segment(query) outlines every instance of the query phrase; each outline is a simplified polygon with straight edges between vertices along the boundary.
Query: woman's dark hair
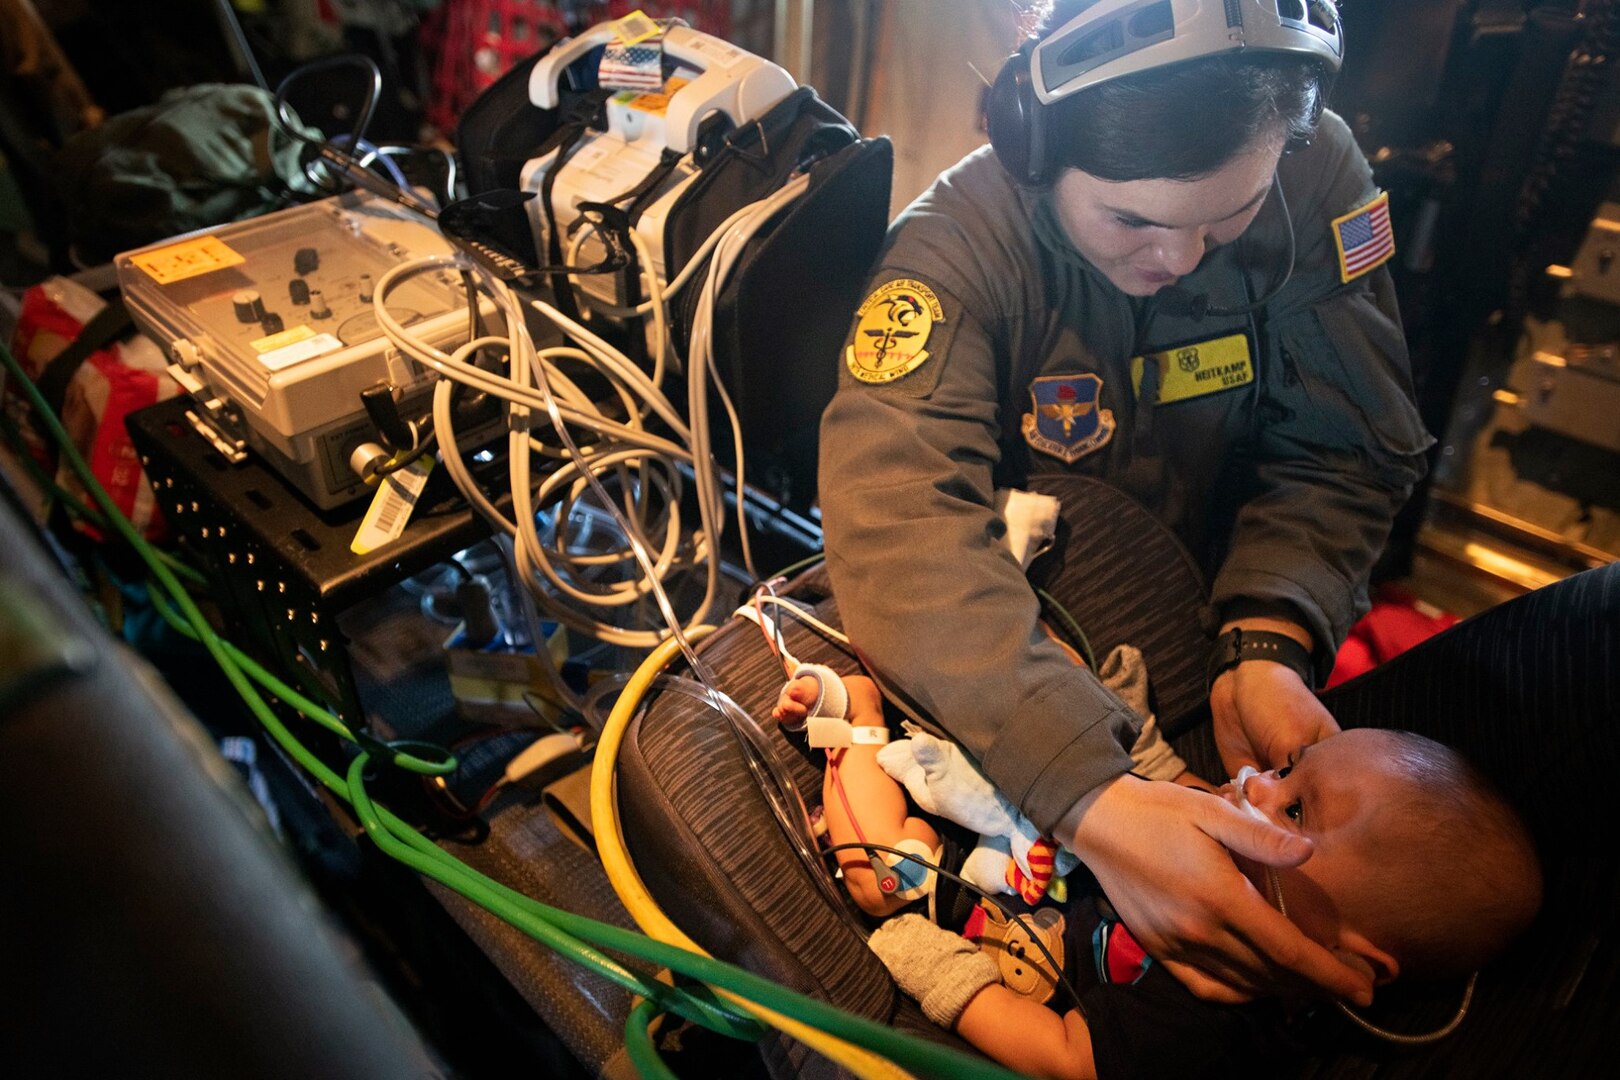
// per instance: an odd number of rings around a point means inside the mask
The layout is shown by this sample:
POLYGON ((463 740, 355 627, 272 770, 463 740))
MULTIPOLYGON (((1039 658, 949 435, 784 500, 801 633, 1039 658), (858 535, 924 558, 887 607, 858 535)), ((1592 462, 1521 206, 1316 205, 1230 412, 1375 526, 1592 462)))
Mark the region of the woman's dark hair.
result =
MULTIPOLYGON (((1185 180, 1209 175, 1263 138, 1279 135, 1288 145, 1309 141, 1321 110, 1322 76, 1319 64, 1308 57, 1277 53, 1240 54, 1232 53, 1188 61, 1107 81, 1045 107, 1048 154, 1057 168, 1077 168, 1100 179, 1117 182, 1153 178, 1185 180)), ((1057 0, 1039 23, 1034 36, 1043 37, 1059 28, 1085 6, 1086 0, 1057 0)))

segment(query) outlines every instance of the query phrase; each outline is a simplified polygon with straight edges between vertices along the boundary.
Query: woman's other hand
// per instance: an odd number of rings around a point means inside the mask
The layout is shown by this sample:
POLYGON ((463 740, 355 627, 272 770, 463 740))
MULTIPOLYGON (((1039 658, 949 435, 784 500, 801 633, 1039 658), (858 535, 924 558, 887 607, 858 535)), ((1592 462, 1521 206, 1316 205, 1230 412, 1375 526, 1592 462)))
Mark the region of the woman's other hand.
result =
POLYGON ((1173 783, 1149 781, 1125 775, 1087 795, 1062 823, 1060 835, 1072 835, 1070 846, 1089 866, 1120 916, 1143 946, 1197 996, 1231 1003, 1278 991, 1313 990, 1362 1004, 1371 1003, 1372 987, 1368 976, 1343 964, 1274 909, 1233 862, 1234 853, 1265 865, 1295 866, 1310 857, 1311 841, 1255 819, 1224 800, 1173 783))

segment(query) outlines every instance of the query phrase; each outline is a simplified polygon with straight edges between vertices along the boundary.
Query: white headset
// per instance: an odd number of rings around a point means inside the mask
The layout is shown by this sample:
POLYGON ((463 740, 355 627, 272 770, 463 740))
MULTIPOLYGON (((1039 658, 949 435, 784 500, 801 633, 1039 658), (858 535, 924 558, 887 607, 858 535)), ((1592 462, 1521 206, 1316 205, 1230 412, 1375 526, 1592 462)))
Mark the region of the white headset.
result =
POLYGON ((1331 0, 1095 0, 1066 23, 1037 43, 1029 56, 1031 89, 1044 106, 1104 81, 1185 60, 1243 50, 1298 53, 1318 58, 1332 73, 1342 64, 1342 33, 1336 4, 1331 0))

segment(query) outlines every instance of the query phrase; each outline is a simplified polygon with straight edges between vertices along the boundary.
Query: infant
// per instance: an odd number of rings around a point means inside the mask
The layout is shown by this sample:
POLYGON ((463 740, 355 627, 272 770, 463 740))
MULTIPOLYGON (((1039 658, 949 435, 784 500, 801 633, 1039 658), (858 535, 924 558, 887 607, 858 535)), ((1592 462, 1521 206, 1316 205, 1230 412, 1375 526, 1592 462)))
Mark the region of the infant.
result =
MULTIPOLYGON (((1399 976, 1433 978, 1474 972, 1524 929, 1540 905, 1541 873, 1527 831, 1507 802, 1457 752, 1421 736, 1397 731, 1355 728, 1300 749, 1280 768, 1262 773, 1244 770, 1238 781, 1210 789, 1189 775, 1179 778, 1313 841, 1313 854, 1298 867, 1275 870, 1234 857, 1254 886, 1312 938, 1385 985, 1399 976)), ((919 1000, 927 1014, 997 1061, 1035 1076, 1084 1077, 1161 1073, 1171 1061, 1191 1060, 1167 1027, 1210 1040, 1253 1031, 1255 1021, 1248 1007, 1216 1006, 1195 998, 1148 958, 1128 985, 1096 984, 1078 994, 1081 1007, 1061 1015, 1003 986, 996 961, 966 940, 918 915, 906 915, 880 926, 870 943, 906 993, 919 1000), (1196 1025, 1183 1024, 1179 1013, 1198 1013, 1196 1025), (1120 997, 1134 990, 1142 1002, 1120 997), (1165 1054, 1150 1064, 1143 1055, 1165 1054)), ((933 828, 909 811, 903 789, 878 766, 876 736, 830 752, 823 802, 831 842, 892 844, 908 839, 931 850, 939 843, 933 828)), ((883 890, 872 862, 853 850, 839 853, 847 887, 860 907, 874 915, 891 914, 909 901, 883 890)), ((871 679, 846 677, 853 728, 882 729, 882 700, 871 679)), ((785 687, 776 715, 791 722, 813 700, 813 689, 796 680, 785 687)), ((1071 948, 1067 973, 1090 958, 1071 948)))

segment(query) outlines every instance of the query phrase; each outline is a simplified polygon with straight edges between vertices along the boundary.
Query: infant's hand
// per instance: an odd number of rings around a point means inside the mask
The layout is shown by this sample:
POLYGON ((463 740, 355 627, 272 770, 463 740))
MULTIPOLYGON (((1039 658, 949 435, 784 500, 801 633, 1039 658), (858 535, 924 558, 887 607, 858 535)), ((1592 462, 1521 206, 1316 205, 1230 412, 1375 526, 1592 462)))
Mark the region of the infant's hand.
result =
POLYGON ((819 685, 814 677, 806 675, 790 681, 784 686, 772 714, 773 718, 780 723, 789 724, 800 724, 808 718, 810 706, 815 702, 819 689, 819 685))

